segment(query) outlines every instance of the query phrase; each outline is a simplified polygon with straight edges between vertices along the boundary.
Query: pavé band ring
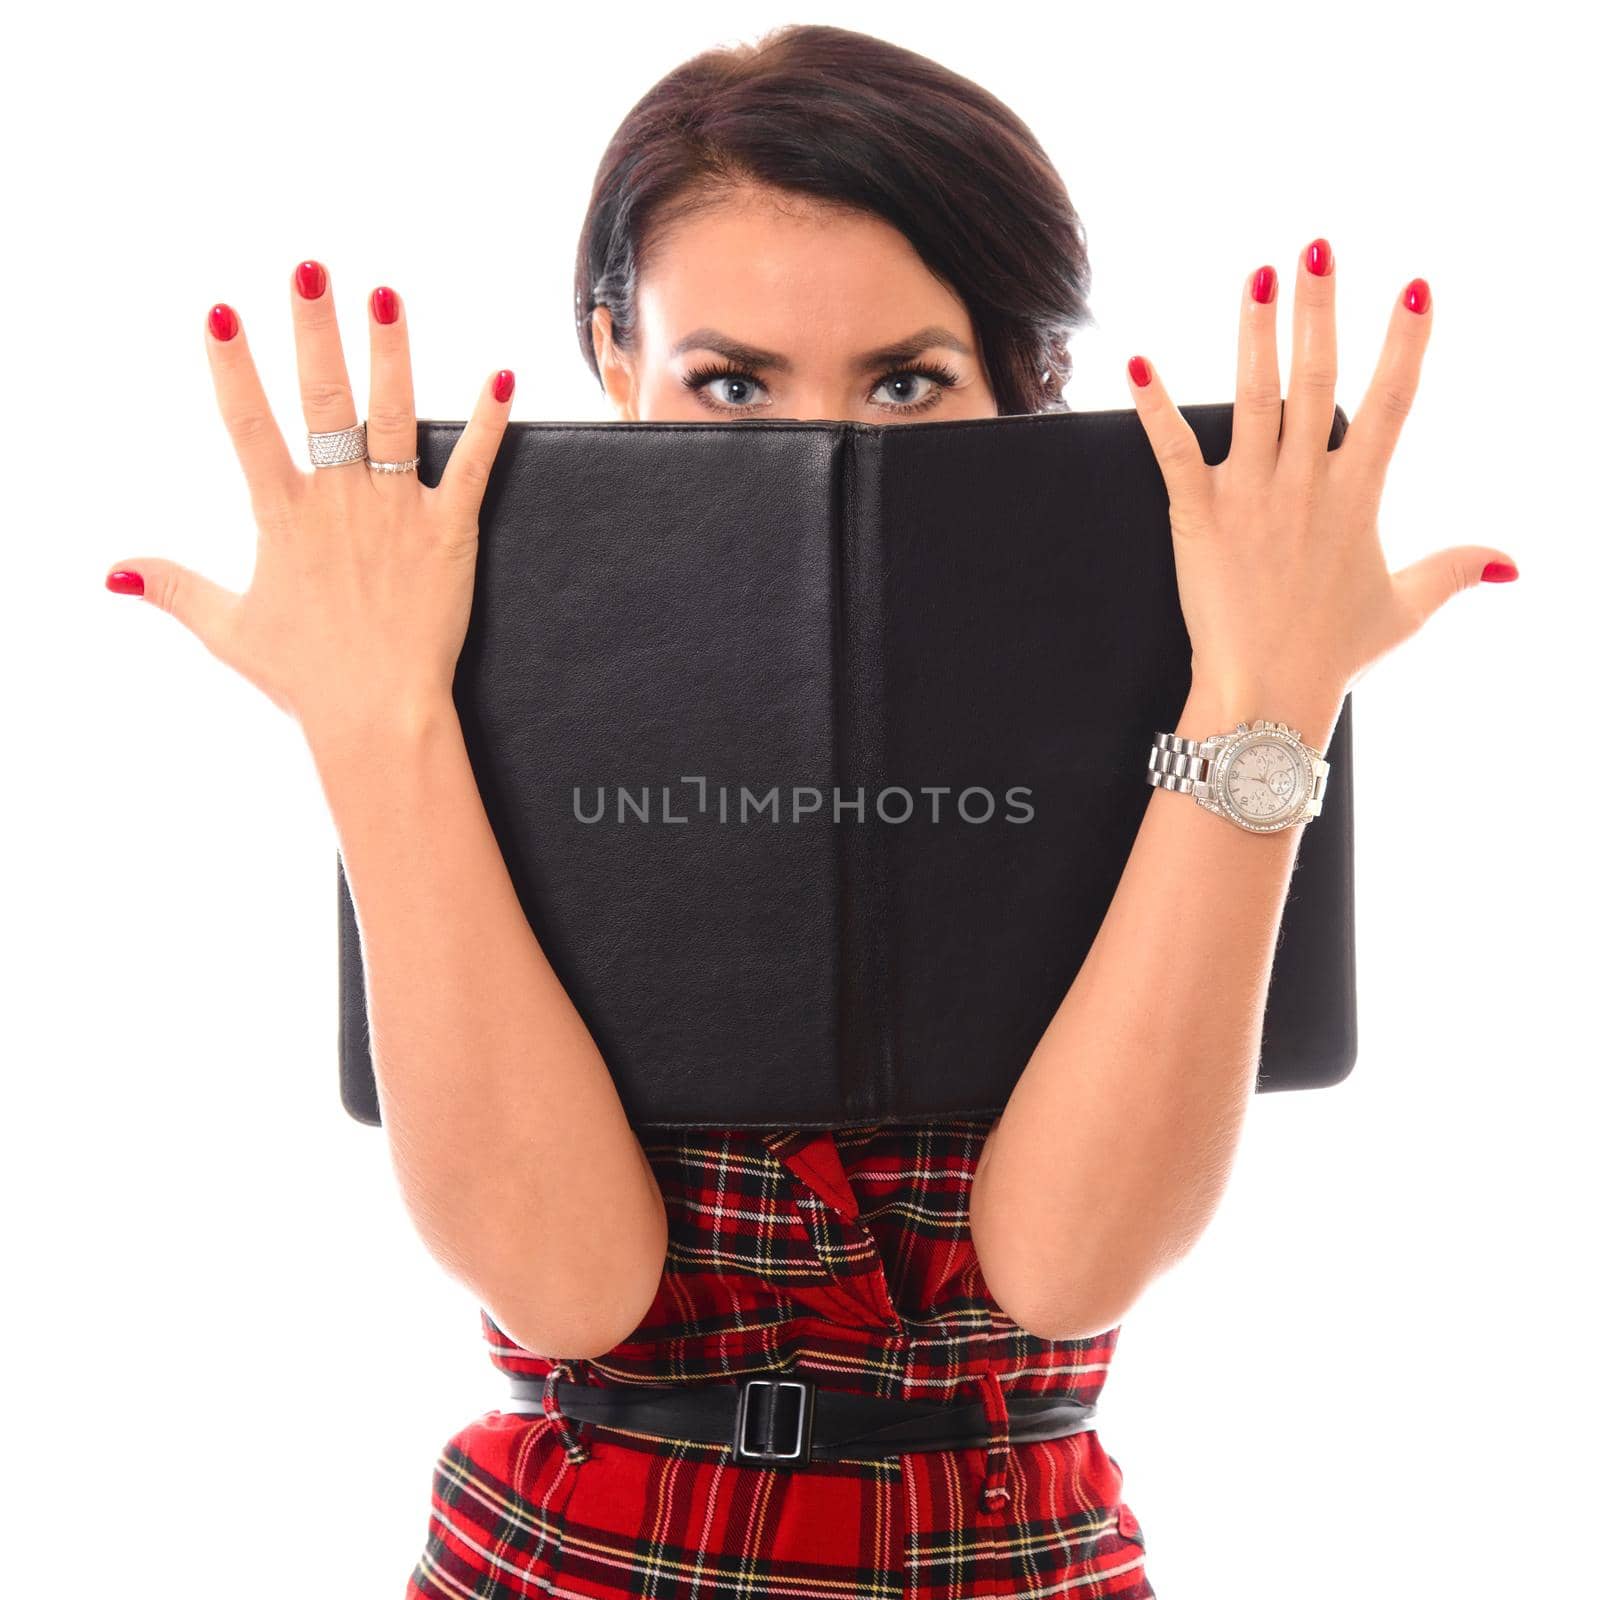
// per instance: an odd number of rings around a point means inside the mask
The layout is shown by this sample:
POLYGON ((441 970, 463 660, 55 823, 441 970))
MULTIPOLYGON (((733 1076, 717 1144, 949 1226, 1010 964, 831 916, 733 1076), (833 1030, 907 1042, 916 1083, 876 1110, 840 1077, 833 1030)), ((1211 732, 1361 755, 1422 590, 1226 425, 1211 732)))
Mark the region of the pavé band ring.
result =
POLYGON ((311 463, 314 468, 332 467, 367 459, 366 424, 362 421, 351 427, 327 432, 309 432, 307 436, 311 463))

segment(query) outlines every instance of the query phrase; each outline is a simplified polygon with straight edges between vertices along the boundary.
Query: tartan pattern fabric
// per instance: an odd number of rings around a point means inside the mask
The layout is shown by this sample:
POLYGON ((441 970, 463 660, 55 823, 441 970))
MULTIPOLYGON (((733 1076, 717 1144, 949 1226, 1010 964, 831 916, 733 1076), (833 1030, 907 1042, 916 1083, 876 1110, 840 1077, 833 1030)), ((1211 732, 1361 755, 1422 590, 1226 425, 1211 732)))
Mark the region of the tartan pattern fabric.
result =
POLYGON ((1026 1333, 993 1302, 973 1248, 967 1203, 988 1120, 833 1130, 681 1129, 641 1139, 667 1204, 670 1244, 658 1293, 637 1330, 602 1357, 566 1358, 523 1350, 480 1311, 492 1362, 505 1373, 545 1378, 543 1414, 491 1411, 450 1437, 435 1464, 426 1545, 407 1582, 406 1600, 692 1600, 774 1596, 776 1600, 1004 1600, 1051 1596, 1072 1600, 1151 1598, 1142 1527, 1121 1496, 1123 1474, 1093 1429, 1051 1440, 1013 1443, 1005 1433, 1004 1395, 1047 1394, 1098 1399, 1120 1328, 1078 1341, 1047 1341, 1026 1333), (819 1462, 794 1470, 731 1462, 729 1445, 664 1439, 562 1416, 552 1397, 552 1378, 609 1385, 714 1382, 798 1369, 825 1386, 913 1400, 981 1401, 991 1426, 988 1446, 819 1462))

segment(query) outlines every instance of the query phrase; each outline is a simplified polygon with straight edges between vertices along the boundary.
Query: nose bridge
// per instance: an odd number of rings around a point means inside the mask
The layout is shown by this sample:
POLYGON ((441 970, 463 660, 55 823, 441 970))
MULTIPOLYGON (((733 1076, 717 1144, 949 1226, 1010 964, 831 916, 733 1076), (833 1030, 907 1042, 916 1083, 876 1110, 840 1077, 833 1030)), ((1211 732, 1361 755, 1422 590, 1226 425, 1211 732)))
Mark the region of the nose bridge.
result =
POLYGON ((809 422, 835 422, 852 420, 842 413, 847 409, 837 404, 827 404, 820 400, 808 400, 804 403, 797 404, 793 413, 786 420, 809 422))
POLYGON ((805 422, 836 422, 856 420, 857 403, 861 392, 855 379, 843 379, 816 374, 806 375, 793 374, 784 377, 778 384, 779 394, 771 409, 762 413, 775 419, 805 422))

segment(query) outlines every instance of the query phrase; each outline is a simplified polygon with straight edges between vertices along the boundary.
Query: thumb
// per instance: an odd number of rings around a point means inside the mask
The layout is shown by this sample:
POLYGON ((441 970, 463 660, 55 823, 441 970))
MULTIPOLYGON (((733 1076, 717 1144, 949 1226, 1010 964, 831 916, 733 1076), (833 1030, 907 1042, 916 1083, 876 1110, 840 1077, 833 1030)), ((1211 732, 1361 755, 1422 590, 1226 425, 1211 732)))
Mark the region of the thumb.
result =
POLYGON ((1503 552, 1489 547, 1462 545, 1438 551, 1392 573, 1394 589, 1404 608, 1419 627, 1452 596, 1485 581, 1502 582, 1514 579, 1519 575, 1515 563, 1503 552))
POLYGON ((107 575, 105 586, 113 592, 138 595, 173 617, 195 634, 210 652, 226 660, 222 642, 227 624, 241 596, 179 563, 159 558, 133 558, 117 564, 107 575))

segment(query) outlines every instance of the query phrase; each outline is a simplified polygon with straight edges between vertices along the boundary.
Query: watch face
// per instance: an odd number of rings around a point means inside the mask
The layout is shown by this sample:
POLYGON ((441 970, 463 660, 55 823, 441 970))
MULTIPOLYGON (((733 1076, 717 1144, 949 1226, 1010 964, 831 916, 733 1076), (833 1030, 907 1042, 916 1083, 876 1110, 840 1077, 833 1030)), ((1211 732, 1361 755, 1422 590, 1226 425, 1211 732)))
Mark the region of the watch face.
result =
POLYGON ((1219 787, 1225 804, 1245 822, 1268 828, 1281 821, 1297 809, 1297 802, 1305 787, 1299 754, 1289 743, 1264 733, 1240 742, 1228 757, 1219 787))

